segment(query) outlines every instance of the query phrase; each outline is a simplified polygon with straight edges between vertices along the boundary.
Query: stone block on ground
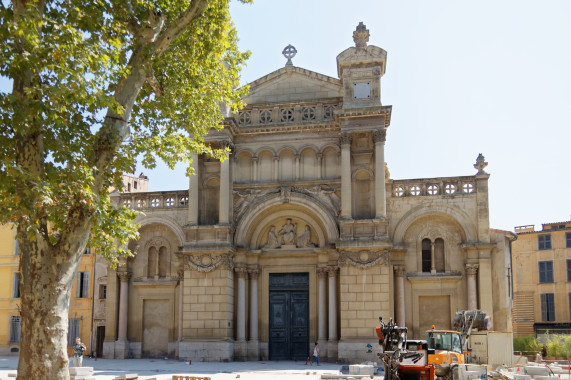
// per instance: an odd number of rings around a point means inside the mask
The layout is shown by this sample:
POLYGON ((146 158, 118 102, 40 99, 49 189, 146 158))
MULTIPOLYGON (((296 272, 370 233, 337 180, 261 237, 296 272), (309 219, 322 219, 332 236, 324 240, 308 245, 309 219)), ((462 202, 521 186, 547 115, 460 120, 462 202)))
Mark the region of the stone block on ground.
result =
POLYGON ((372 365, 364 365, 360 364, 358 365, 349 365, 349 374, 352 375, 360 375, 373 376, 374 369, 372 365))
POLYGON ((116 377, 115 376, 115 380, 136 380, 138 379, 138 375, 136 373, 134 374, 126 374, 116 377))
POLYGON ((94 371, 92 367, 69 367, 68 369, 70 376, 83 376, 92 375, 94 371))

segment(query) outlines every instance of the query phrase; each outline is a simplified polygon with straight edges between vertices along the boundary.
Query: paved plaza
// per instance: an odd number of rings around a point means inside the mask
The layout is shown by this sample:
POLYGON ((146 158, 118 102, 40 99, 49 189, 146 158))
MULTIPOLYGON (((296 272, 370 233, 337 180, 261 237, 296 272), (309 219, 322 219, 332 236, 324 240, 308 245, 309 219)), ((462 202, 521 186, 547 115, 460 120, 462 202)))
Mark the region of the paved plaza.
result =
MULTIPOLYGON (((341 364, 323 363, 319 366, 306 366, 304 361, 274 361, 230 362, 226 363, 216 362, 194 362, 190 365, 186 362, 171 360, 149 359, 133 359, 121 360, 84 358, 83 366, 94 367, 94 377, 99 380, 110 380, 122 375, 136 373, 141 380, 153 378, 160 380, 171 380, 173 375, 184 375, 209 377, 213 380, 226 380, 238 378, 242 380, 282 379, 301 378, 309 380, 320 379, 322 374, 340 374, 341 364)), ((6 378, 9 373, 15 373, 18 365, 18 356, 0 356, 0 378, 6 378)))

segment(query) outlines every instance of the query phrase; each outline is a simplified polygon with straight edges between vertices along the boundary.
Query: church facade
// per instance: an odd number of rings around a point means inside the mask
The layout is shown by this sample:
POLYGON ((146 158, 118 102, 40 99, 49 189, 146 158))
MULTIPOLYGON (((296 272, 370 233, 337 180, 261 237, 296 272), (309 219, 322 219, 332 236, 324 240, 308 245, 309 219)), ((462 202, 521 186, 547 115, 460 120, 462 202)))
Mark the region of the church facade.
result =
MULTIPOLYGON (((230 147, 230 158, 222 162, 194 154, 189 189, 184 191, 112 194, 117 203, 145 211, 139 218, 141 239, 128 246, 137 254, 107 272, 104 358, 173 356, 198 361, 263 360, 304 360, 318 341, 323 359, 334 361, 375 360, 374 355, 366 353, 366 343, 376 343, 375 330, 379 316, 395 319, 399 325, 409 327, 409 338, 422 338, 431 325, 449 329, 456 310, 480 308, 492 315, 495 330, 511 332, 510 235, 489 227, 488 180, 483 156, 478 156, 473 176, 392 180, 385 162, 384 151, 392 108, 381 103, 381 78, 385 73, 387 52, 368 43, 370 33, 361 22, 354 33, 355 45, 337 55, 338 79, 287 64, 282 68, 251 83, 246 107, 235 115, 228 115, 221 130, 211 132, 205 140, 214 147, 230 147)), ((293 55, 291 46, 283 51, 286 57, 293 55)))

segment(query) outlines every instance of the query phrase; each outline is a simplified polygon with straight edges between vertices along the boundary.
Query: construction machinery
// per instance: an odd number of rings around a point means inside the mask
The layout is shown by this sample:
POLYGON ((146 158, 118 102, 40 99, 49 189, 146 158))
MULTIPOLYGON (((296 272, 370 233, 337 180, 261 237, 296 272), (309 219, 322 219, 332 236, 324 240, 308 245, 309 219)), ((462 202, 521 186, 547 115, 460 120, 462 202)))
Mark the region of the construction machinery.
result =
POLYGON ((433 380, 437 378, 445 380, 463 380, 476 378, 481 379, 486 377, 486 367, 466 364, 465 356, 469 351, 467 345, 468 339, 473 329, 486 330, 491 328, 491 319, 486 312, 478 310, 469 310, 467 311, 458 311, 455 316, 453 325, 455 330, 436 330, 434 325, 427 333, 427 340, 407 340, 408 328, 397 326, 391 318, 387 324, 380 318, 380 326, 375 329, 382 350, 378 355, 383 365, 385 372, 385 380, 433 380))
POLYGON ((433 325, 431 330, 426 331, 427 337, 428 347, 433 353, 428 354, 428 363, 433 364, 436 368, 436 376, 448 379, 457 379, 458 365, 466 363, 465 357, 470 351, 467 346, 469 337, 474 329, 481 331, 491 329, 492 325, 491 317, 485 311, 479 310, 463 310, 457 312, 454 318, 453 326, 455 330, 437 330, 433 325))

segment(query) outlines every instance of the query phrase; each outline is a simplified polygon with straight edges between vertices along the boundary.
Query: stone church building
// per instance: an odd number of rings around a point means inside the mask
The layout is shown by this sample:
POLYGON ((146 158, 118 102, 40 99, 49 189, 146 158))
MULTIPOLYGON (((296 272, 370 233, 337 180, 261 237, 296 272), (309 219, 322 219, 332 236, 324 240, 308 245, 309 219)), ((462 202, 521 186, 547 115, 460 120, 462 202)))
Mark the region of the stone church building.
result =
MULTIPOLYGON (((294 66, 290 58, 285 66, 251 83, 245 109, 224 119, 224 128, 210 133, 205 140, 214 147, 230 147, 230 159, 221 162, 195 153, 188 191, 113 193, 116 202, 145 212, 139 218, 141 239, 128 246, 137 254, 107 273, 104 357, 112 358, 169 356, 201 361, 306 359, 315 342, 319 342, 323 360, 350 362, 376 358, 366 352, 366 343, 376 343, 375 329, 379 317, 395 319, 399 325, 409 327, 409 338, 422 338, 433 323, 439 328, 449 328, 456 310, 480 308, 492 315, 496 331, 511 331, 511 290, 509 234, 489 228, 487 163, 480 154, 474 166, 478 172, 470 176, 391 180, 383 155, 393 107, 381 103, 381 81, 386 69, 387 51, 368 44, 369 32, 361 22, 353 34, 355 45, 337 55, 338 79, 294 66)), ((283 54, 291 58, 296 50, 288 45, 283 54)))

